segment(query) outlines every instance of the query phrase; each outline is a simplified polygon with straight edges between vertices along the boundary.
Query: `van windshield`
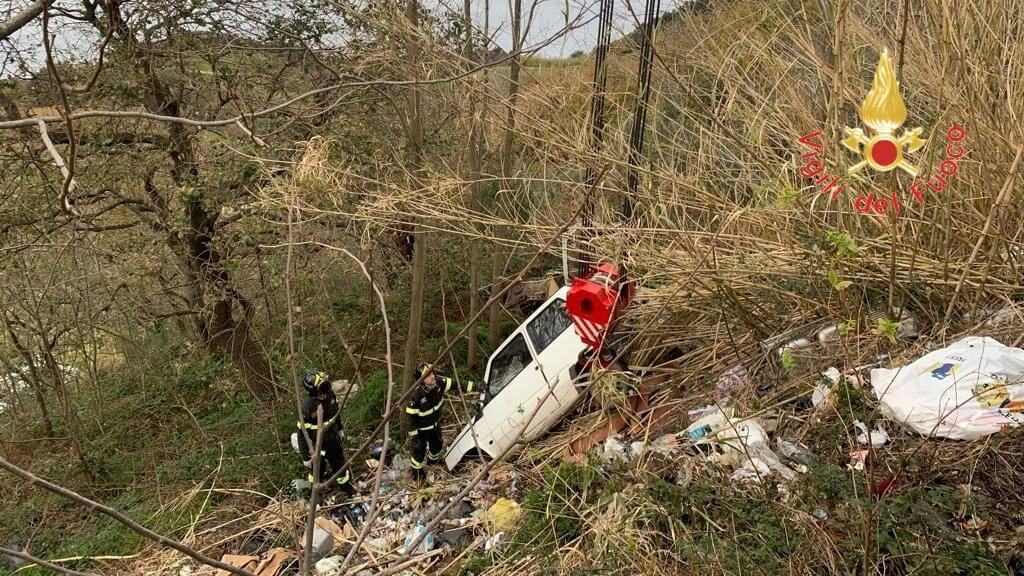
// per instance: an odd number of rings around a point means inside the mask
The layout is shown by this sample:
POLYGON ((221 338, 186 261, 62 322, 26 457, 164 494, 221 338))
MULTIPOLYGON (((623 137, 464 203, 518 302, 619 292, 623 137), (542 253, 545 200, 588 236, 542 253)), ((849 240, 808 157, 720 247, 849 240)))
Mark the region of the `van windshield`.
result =
POLYGON ((522 334, 518 335, 496 354, 492 361, 487 380, 489 389, 489 399, 494 397, 532 361, 531 357, 522 334))
POLYGON ((571 321, 567 314, 564 300, 556 299, 534 318, 526 328, 538 356, 571 325, 571 321))

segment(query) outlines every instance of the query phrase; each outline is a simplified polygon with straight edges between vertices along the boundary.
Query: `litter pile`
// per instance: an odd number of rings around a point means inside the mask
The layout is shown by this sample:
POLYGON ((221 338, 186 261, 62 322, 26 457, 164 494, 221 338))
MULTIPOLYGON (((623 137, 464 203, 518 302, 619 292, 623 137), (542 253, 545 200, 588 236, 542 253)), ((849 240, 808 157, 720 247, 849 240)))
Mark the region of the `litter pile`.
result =
MULTIPOLYGON (((424 562, 436 562, 447 550, 473 547, 488 551, 500 546, 509 530, 514 527, 522 512, 514 498, 519 492, 519 474, 510 468, 495 468, 468 493, 468 497, 454 504, 434 531, 427 533, 427 524, 466 487, 467 478, 476 476, 473 472, 460 479, 439 475, 427 488, 417 489, 409 478, 409 459, 397 455, 386 466, 380 491, 378 516, 344 572, 340 569, 366 523, 373 480, 359 482, 360 493, 367 494, 350 502, 342 502, 329 495, 319 509, 313 532, 312 545, 315 575, 332 575, 346 573, 367 575, 388 567, 399 556, 407 554, 424 562), (420 542, 413 551, 409 546, 422 535, 420 542)), ((276 501, 266 508, 263 516, 270 521, 260 523, 262 542, 290 537, 297 544, 304 540, 304 521, 308 503, 302 482, 296 482, 298 490, 290 500, 276 501)), ((287 548, 272 548, 250 554, 225 554, 221 561, 252 571, 258 576, 284 576, 298 573, 300 544, 287 548)), ((178 575, 199 574, 198 568, 184 565, 178 575)), ((380 463, 368 462, 373 467, 380 463)))

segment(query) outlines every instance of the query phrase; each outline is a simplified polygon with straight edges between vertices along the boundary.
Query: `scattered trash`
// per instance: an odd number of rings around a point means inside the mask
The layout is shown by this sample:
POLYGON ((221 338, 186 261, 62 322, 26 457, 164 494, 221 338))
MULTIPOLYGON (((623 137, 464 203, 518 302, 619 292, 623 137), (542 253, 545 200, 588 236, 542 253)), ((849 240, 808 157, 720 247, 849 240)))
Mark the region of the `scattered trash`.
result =
MULTIPOLYGON (((327 550, 324 555, 328 554, 337 546, 346 541, 354 541, 357 535, 355 531, 347 521, 342 521, 341 525, 331 518, 317 518, 314 533, 314 542, 315 544, 316 532, 317 529, 325 531, 330 535, 332 539, 331 544, 332 548, 327 550)), ((319 549, 314 545, 314 549, 319 549)))
POLYGON ((839 327, 836 325, 830 325, 820 330, 816 336, 819 343, 826 344, 839 340, 839 327))
POLYGON ((987 528, 988 524, 986 521, 978 519, 975 515, 971 515, 963 521, 958 523, 961 530, 979 535, 987 528))
POLYGON ((290 441, 291 445, 295 451, 295 452, 299 452, 298 432, 293 432, 290 437, 290 441))
POLYGON ((705 411, 702 416, 691 424, 683 431, 683 435, 691 441, 696 443, 726 426, 733 413, 732 407, 727 407, 724 411, 717 405, 714 409, 705 411))
POLYGON ((819 379, 812 392, 811 401, 814 407, 817 408, 831 404, 831 398, 834 386, 838 384, 842 378, 842 376, 838 369, 834 367, 830 367, 826 371, 821 373, 819 379))
POLYGON ((488 538, 485 542, 484 547, 485 551, 489 551, 496 548, 504 537, 505 533, 503 532, 499 532, 488 538))
MULTIPOLYGON (((194 571, 191 565, 187 564, 183 564, 179 569, 177 575, 180 576, 190 576, 194 571)), ((4 565, 1 562, 0 565, 4 565)))
POLYGON ((702 418, 706 415, 715 410, 719 410, 718 406, 714 404, 710 404, 703 407, 698 408, 690 410, 686 413, 690 422, 693 422, 702 418))
POLYGON ((883 414, 921 434, 957 439, 974 440, 999 431, 1006 426, 1017 426, 1024 420, 1024 416, 1017 411, 1024 407, 1024 383, 1020 380, 1024 372, 1024 350, 1008 347, 989 337, 969 337, 929 353, 908 365, 892 369, 877 368, 871 371, 872 388, 879 399, 883 414))
POLYGON ((678 435, 688 439, 697 447, 710 447, 711 451, 710 460, 723 464, 734 464, 740 466, 733 476, 734 480, 760 479, 773 471, 787 481, 796 478, 796 472, 782 463, 778 456, 767 444, 768 437, 760 423, 755 420, 733 418, 733 408, 728 407, 724 410, 718 409, 708 413, 678 435))
POLYGON ((426 527, 422 519, 417 525, 410 530, 405 539, 404 548, 406 554, 423 554, 433 549, 436 543, 434 534, 426 532, 426 527), (422 539, 414 552, 411 552, 411 545, 422 534, 427 534, 422 539))
POLYGON ((917 339, 919 336, 917 327, 918 321, 916 316, 904 309, 897 307, 893 309, 898 316, 898 320, 897 337, 904 339, 917 339))
MULTIPOLYGON (((221 562, 234 567, 250 571, 254 571, 259 562, 259 557, 255 556, 224 554, 221 558, 221 562)), ((222 569, 218 569, 215 576, 232 576, 230 571, 222 569)))
POLYGON ((293 493, 301 498, 303 495, 308 494, 312 487, 311 483, 306 480, 302 479, 293 479, 290 485, 293 493))
POLYGON ((729 397, 734 390, 748 387, 751 383, 747 369, 742 363, 738 363, 722 373, 715 385, 713 396, 716 401, 721 401, 729 397))
POLYGON ((759 482, 764 478, 770 476, 771 470, 767 463, 758 458, 752 458, 745 460, 742 466, 736 469, 730 477, 733 481, 740 482, 759 482))
POLYGON ((799 349, 813 346, 812 342, 806 338, 799 338, 789 342, 776 350, 777 354, 780 358, 784 356, 786 352, 799 349))
POLYGON ((626 448, 618 439, 616 435, 612 435, 604 441, 602 456, 604 462, 611 463, 625 461, 629 458, 626 453, 626 448))
POLYGON ((811 511, 812 516, 819 520, 825 520, 829 517, 827 511, 822 508, 816 508, 811 511))
POLYGON ((459 527, 461 528, 454 528, 442 531, 440 534, 440 539, 450 546, 455 547, 460 546, 469 538, 468 529, 459 527))
POLYGON ((779 437, 776 441, 777 452, 782 459, 789 462, 800 465, 810 465, 817 457, 810 449, 800 442, 787 440, 779 437))
POLYGON ((882 426, 880 422, 876 423, 876 428, 869 433, 866 424, 858 420, 854 420, 854 426, 861 432, 857 437, 858 444, 865 445, 870 444, 874 446, 883 445, 889 442, 890 438, 887 432, 882 426))
POLYGON ((278 576, 287 563, 294 560, 295 556, 295 551, 283 548, 272 548, 266 554, 264 558, 257 567, 254 573, 258 576, 278 576))
POLYGON ((316 574, 326 575, 327 574, 332 574, 340 569, 344 559, 340 556, 330 556, 317 561, 314 567, 316 574))
POLYGON ((679 445, 678 434, 666 434, 649 443, 639 441, 635 442, 630 445, 629 453, 633 456, 638 456, 642 454, 646 451, 654 452, 663 456, 667 456, 678 449, 679 445))
POLYGON ((320 522, 324 519, 318 519, 313 531, 312 545, 313 555, 316 558, 321 558, 329 554, 334 549, 334 538, 330 532, 319 526, 320 522))
POLYGON ((508 530, 513 527, 522 513, 522 509, 518 503, 504 498, 499 498, 482 516, 483 521, 490 527, 491 532, 503 532, 508 530))
POLYGON ((871 495, 876 498, 880 498, 893 487, 896 483, 896 475, 891 472, 871 489, 871 495))
MULTIPOLYGON (((384 452, 384 443, 381 439, 373 443, 370 452, 370 459, 366 461, 374 469, 379 465, 381 457, 384 452)), ((389 465, 393 462, 394 456, 394 452, 390 446, 385 459, 385 466, 389 465)))
POLYGON ((1000 327, 1011 322, 1019 317, 1017 308, 1010 307, 1005 307, 993 313, 984 321, 983 326, 991 328, 1000 327))
POLYGON ((849 469, 857 471, 864 471, 869 451, 865 449, 861 449, 859 450, 854 450, 850 452, 850 462, 848 465, 849 469))
POLYGON ((454 520, 472 517, 474 509, 471 503, 466 500, 462 500, 453 506, 448 512, 447 517, 454 520))

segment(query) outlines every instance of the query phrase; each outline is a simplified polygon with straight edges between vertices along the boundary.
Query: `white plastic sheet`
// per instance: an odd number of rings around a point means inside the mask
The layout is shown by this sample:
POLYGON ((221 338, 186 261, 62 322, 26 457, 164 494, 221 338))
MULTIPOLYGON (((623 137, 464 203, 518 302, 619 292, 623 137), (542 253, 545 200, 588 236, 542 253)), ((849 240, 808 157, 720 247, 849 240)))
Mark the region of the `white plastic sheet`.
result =
POLYGON ((886 416, 909 427, 918 433, 956 439, 974 440, 999 431, 1006 426, 1016 426, 1024 422, 1024 350, 1008 347, 989 337, 968 337, 949 346, 929 353, 908 365, 894 369, 877 368, 871 371, 871 384, 886 416))

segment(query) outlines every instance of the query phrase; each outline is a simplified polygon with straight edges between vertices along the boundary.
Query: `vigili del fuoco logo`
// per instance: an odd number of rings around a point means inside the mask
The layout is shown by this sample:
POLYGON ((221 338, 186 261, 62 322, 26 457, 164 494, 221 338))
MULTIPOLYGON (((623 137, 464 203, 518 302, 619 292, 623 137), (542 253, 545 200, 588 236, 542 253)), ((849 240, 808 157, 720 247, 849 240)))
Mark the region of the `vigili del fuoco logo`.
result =
MULTIPOLYGON (((923 127, 901 130, 907 119, 907 110, 899 90, 900 86, 887 50, 882 49, 870 90, 859 109, 860 120, 868 129, 844 127, 845 137, 842 141, 843 146, 856 155, 857 161, 849 166, 847 173, 854 176, 867 167, 884 174, 897 168, 915 179, 910 186, 910 195, 915 202, 924 204, 927 191, 942 192, 948 185, 949 179, 957 173, 959 160, 965 151, 960 143, 966 135, 962 127, 953 124, 946 132, 947 142, 944 159, 927 182, 918 178, 921 169, 913 163, 912 156, 927 144, 921 137, 923 127)), ((833 200, 841 197, 845 184, 827 169, 822 158, 821 129, 799 137, 798 142, 806 149, 801 155, 800 175, 810 180, 833 200)), ((861 194, 853 197, 852 203, 855 210, 862 213, 883 214, 892 211, 899 215, 901 208, 900 198, 895 190, 887 195, 861 194)))

